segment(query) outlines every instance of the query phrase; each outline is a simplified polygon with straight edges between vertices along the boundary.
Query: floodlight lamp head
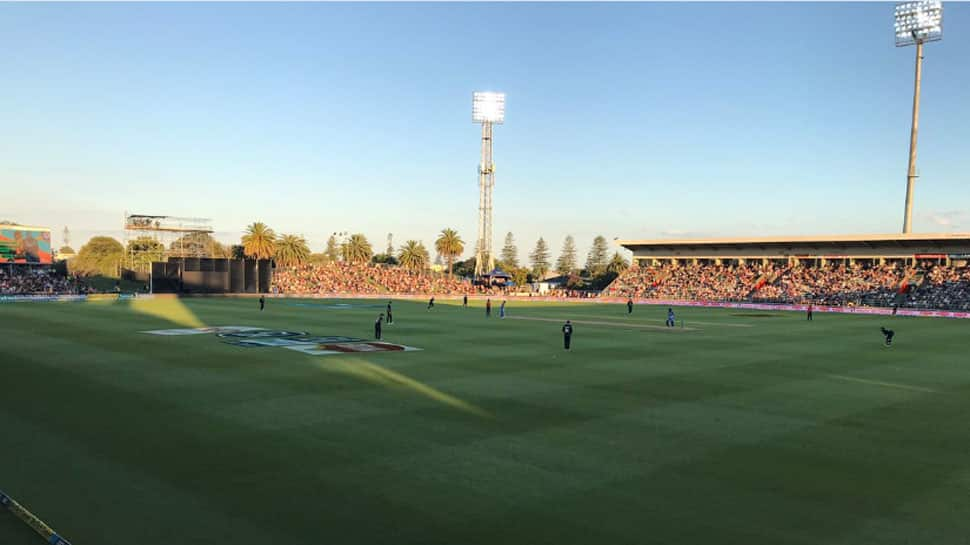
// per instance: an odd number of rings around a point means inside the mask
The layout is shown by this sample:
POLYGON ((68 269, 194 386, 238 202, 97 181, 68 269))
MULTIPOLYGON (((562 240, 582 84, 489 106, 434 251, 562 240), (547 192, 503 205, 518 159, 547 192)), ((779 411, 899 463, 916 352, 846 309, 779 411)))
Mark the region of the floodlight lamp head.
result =
POLYGON ((498 92, 474 92, 473 97, 472 112, 473 122, 478 123, 485 123, 502 124, 504 121, 505 109, 505 94, 498 92))
POLYGON ((942 29, 943 13, 941 0, 919 0, 896 4, 894 16, 895 43, 897 47, 932 41, 942 40, 942 29))

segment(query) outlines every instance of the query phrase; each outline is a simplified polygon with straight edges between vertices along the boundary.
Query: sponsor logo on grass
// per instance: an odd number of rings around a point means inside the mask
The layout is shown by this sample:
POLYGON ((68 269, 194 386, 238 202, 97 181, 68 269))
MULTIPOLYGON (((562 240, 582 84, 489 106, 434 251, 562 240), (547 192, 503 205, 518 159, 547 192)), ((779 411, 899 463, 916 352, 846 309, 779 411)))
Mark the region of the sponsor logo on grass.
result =
POLYGON ((278 330, 244 326, 219 326, 211 327, 144 331, 143 333, 162 336, 180 336, 214 334, 224 343, 239 347, 254 348, 276 347, 289 349, 309 355, 334 355, 339 354, 413 351, 422 350, 418 348, 380 341, 369 341, 361 338, 344 336, 314 336, 302 331, 278 330))
POLYGON ((255 328, 254 329, 231 331, 223 331, 217 332, 218 336, 223 338, 244 339, 275 338, 281 338, 307 336, 307 332, 280 330, 270 330, 255 328))
POLYGON ((259 330, 263 328, 242 326, 220 326, 218 327, 208 327, 196 328, 174 329, 158 330, 144 331, 143 333, 166 336, 173 336, 196 335, 217 333, 228 333, 248 331, 259 330))
POLYGON ((364 341, 366 342, 338 343, 296 344, 284 347, 310 355, 328 355, 352 353, 367 353, 382 352, 405 351, 415 351, 420 349, 412 347, 377 341, 364 341))

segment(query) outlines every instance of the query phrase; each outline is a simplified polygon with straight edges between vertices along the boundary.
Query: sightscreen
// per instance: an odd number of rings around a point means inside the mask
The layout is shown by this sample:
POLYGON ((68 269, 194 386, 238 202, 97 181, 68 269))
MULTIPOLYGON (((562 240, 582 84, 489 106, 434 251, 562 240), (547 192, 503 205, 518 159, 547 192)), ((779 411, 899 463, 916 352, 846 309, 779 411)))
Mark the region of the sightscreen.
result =
POLYGON ((50 231, 46 229, 14 225, 0 225, 0 263, 52 264, 52 257, 50 231))

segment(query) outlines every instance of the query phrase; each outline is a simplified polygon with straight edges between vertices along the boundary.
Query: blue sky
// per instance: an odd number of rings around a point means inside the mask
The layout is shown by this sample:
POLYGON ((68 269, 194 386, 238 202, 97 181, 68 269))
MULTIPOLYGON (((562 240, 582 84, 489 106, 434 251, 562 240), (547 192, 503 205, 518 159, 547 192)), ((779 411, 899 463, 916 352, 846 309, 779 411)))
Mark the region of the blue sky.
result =
MULTIPOLYGON (((246 224, 260 219, 280 232, 304 234, 317 252, 332 231, 364 232, 379 249, 390 232, 398 245, 410 237, 430 244, 442 227, 456 227, 472 249, 476 230, 479 129, 469 120, 472 90, 500 90, 507 93, 507 122, 495 130, 495 245, 511 230, 524 257, 541 235, 557 254, 565 234, 574 234, 583 252, 595 234, 623 238, 895 232, 901 228, 915 49, 894 47, 890 3, 464 4, 0 4, 0 184, 4 188, 0 218, 38 225, 72 229, 75 246, 92 234, 119 235, 124 211, 213 218, 220 240, 235 241, 246 224)), ((943 41, 926 46, 914 230, 970 232, 970 100, 970 4, 947 3, 943 41)))

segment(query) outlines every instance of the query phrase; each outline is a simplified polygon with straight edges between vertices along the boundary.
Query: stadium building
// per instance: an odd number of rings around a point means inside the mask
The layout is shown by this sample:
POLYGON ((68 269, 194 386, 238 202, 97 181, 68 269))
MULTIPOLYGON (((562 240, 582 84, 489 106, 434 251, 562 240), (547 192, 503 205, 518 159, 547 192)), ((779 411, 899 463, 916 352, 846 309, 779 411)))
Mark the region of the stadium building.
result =
POLYGON ((911 265, 926 261, 958 267, 965 266, 970 255, 970 234, 894 234, 737 238, 670 240, 627 240, 617 242, 632 253, 634 263, 641 266, 692 264, 711 264, 724 265, 772 263, 790 266, 799 264, 821 266, 833 263, 869 265, 874 264, 897 263, 911 265))
POLYGON ((780 303, 784 304, 813 302, 834 307, 860 306, 950 310, 963 312, 970 310, 970 234, 888 234, 884 235, 859 235, 622 241, 621 245, 633 253, 634 266, 616 279, 605 291, 604 295, 670 301, 780 303))

